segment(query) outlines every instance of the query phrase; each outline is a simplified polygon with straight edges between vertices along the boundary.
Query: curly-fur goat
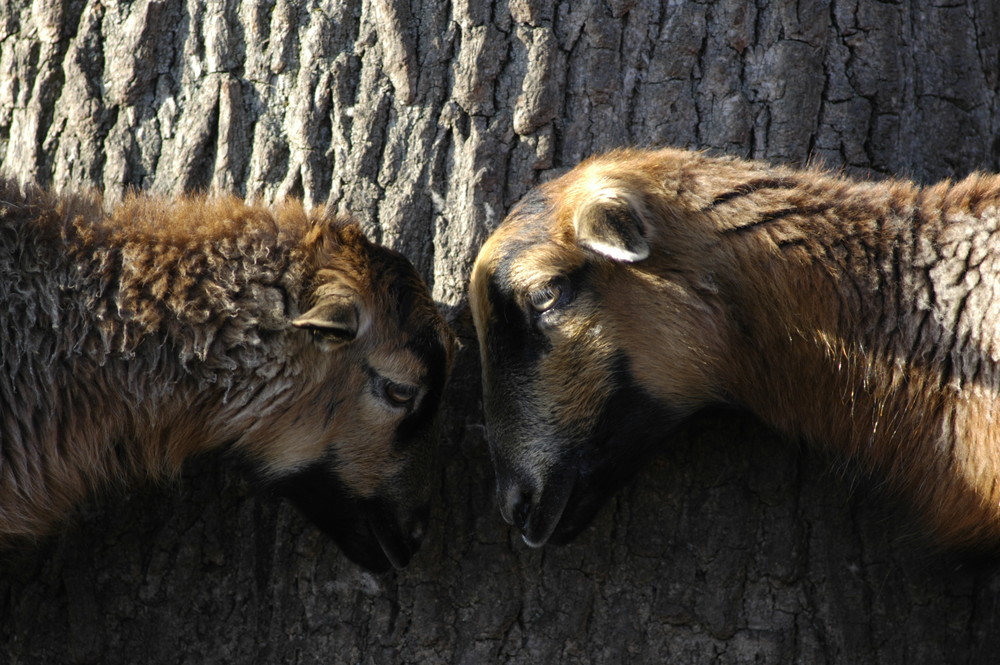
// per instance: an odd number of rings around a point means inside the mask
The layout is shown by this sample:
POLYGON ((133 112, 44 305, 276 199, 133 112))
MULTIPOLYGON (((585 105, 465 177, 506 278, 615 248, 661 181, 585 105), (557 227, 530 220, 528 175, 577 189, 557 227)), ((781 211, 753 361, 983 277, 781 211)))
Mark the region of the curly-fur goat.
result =
POLYGON ((206 450, 229 448, 249 459, 263 481, 289 497, 354 560, 374 570, 407 564, 425 529, 435 451, 434 420, 452 356, 452 336, 413 266, 403 256, 368 241, 355 223, 288 202, 273 208, 255 207, 231 197, 161 198, 136 194, 113 208, 91 195, 57 195, 6 181, 0 182, 0 540, 45 532, 95 488, 174 474, 185 459, 206 450))

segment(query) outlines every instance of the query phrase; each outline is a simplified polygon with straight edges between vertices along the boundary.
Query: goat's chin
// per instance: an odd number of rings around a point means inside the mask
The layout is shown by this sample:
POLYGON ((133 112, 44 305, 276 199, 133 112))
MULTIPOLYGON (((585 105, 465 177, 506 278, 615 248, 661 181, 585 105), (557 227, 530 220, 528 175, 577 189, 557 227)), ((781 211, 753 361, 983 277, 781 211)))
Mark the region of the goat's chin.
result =
POLYGON ((531 523, 525 526, 530 528, 522 534, 522 538, 530 547, 540 547, 545 544, 566 545, 573 541, 591 524, 599 511, 619 487, 602 487, 596 488, 584 478, 579 478, 565 493, 565 497, 553 517, 556 522, 549 525, 542 539, 530 532, 531 523))
POLYGON ((657 405, 640 395, 633 397, 635 403, 643 405, 643 410, 631 414, 609 431, 606 427, 597 429, 575 454, 567 457, 563 463, 564 468, 554 475, 574 478, 571 489, 556 517, 558 523, 551 525, 546 537, 539 542, 526 542, 535 547, 548 543, 562 546, 573 541, 588 527, 605 504, 635 478, 645 466, 664 446, 680 419, 677 413, 661 405, 657 405))
POLYGON ((388 557, 368 522, 362 518, 351 523, 341 522, 336 531, 323 527, 323 531, 332 538, 344 555, 352 562, 373 573, 383 573, 392 568, 393 564, 388 557))
POLYGON ((571 497, 572 508, 565 511, 560 521, 549 538, 551 544, 559 546, 568 544, 577 538, 593 521, 599 511, 609 500, 609 496, 601 495, 591 495, 587 497, 571 497))
POLYGON ((342 519, 332 528, 322 528, 334 541, 349 560, 373 573, 384 573, 393 568, 400 569, 408 565, 419 545, 405 536, 394 518, 384 513, 377 504, 371 505, 362 502, 357 518, 350 520, 342 519))
POLYGON ((372 572, 381 573, 393 567, 400 568, 408 564, 419 544, 419 539, 412 535, 407 537, 394 511, 387 503, 373 498, 361 499, 353 495, 333 473, 318 464, 282 478, 272 480, 270 484, 273 492, 290 500, 302 514, 336 543, 348 559, 372 572))
POLYGON ((414 553, 414 548, 408 538, 405 537, 394 522, 376 519, 369 522, 372 531, 381 549, 383 558, 394 567, 398 569, 407 566, 414 553))

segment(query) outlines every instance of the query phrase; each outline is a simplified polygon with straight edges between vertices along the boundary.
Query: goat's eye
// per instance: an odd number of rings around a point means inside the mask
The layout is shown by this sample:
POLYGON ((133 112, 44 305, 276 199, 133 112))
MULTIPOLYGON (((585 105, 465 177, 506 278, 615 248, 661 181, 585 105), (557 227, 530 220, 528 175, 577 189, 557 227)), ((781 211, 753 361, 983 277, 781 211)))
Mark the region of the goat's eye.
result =
POLYGON ((541 314, 553 309, 564 306, 573 299, 573 291, 565 278, 558 278, 545 285, 528 293, 527 299, 531 307, 536 313, 541 314))
POLYGON ((402 406, 407 405, 413 401, 419 390, 417 386, 386 381, 384 393, 387 399, 391 404, 402 406))
POLYGON ((529 292, 528 299, 531 306, 536 312, 542 313, 552 308, 558 303, 563 292, 562 286, 560 284, 553 282, 539 289, 529 292))

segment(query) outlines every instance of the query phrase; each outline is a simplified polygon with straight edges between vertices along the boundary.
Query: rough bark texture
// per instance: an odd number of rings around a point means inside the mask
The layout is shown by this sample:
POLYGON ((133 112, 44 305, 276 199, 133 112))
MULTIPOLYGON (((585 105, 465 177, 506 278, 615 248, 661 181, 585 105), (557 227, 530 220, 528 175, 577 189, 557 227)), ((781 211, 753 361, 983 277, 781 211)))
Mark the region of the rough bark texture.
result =
POLYGON ((289 507, 255 494, 229 458, 205 458, 176 484, 90 501, 60 535, 0 555, 0 663, 71 663, 589 663, 993 663, 1000 648, 1000 567, 933 552, 872 486, 814 450, 803 450, 733 413, 706 413, 673 438, 664 456, 604 510, 578 543, 529 551, 498 517, 484 439, 475 344, 464 302, 464 288, 477 246, 525 191, 595 151, 626 144, 704 148, 795 164, 814 159, 861 176, 905 175, 922 182, 1000 167, 1000 6, 992 0, 887 2, 872 0, 581 0, 209 1, 0 0, 0 167, 9 174, 59 187, 97 186, 114 198, 131 186, 169 192, 216 188, 270 200, 290 193, 357 214, 372 237, 406 252, 427 277, 464 340, 444 416, 442 484, 431 538, 409 569, 377 578, 358 570, 289 507))

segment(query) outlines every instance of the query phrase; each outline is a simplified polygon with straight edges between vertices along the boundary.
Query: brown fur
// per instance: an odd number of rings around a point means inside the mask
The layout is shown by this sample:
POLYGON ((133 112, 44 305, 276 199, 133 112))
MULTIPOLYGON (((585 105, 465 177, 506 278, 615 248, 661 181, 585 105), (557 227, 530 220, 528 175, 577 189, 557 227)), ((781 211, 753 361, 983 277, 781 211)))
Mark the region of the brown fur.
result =
MULTIPOLYGON (((784 432, 829 444, 886 475, 912 499, 944 543, 1000 542, 1000 425, 996 423, 1000 377, 1000 176, 979 175, 922 189, 908 182, 859 183, 817 171, 802 171, 675 150, 622 150, 588 160, 564 176, 541 187, 530 207, 517 207, 480 252, 471 283, 472 306, 484 356, 486 392, 501 402, 494 411, 519 413, 520 422, 497 422, 493 453, 511 467, 531 468, 528 495, 537 498, 563 449, 585 440, 607 414, 603 405, 623 379, 609 368, 611 357, 626 357, 629 379, 677 419, 708 403, 723 402, 745 407, 784 432), (552 349, 539 355, 523 398, 500 387, 505 362, 490 351, 501 328, 490 284, 499 284, 523 304, 533 289, 585 266, 589 270, 572 303, 544 315, 552 349), (610 256, 586 236, 589 214, 580 213, 610 192, 626 203, 637 223, 608 227, 626 229, 618 251, 628 255, 632 243, 649 244, 648 258, 610 256), (574 444, 558 433, 567 429, 579 433, 574 444)), ((591 231, 598 236, 610 232, 599 224, 591 231)))
POLYGON ((96 195, 60 196, 4 181, 0 183, 0 516, 0 536, 43 533, 93 489, 110 484, 174 474, 185 458, 227 445, 251 458, 266 479, 284 478, 325 460, 355 498, 389 495, 401 512, 427 500, 426 463, 434 457, 431 442, 403 450, 395 439, 397 426, 425 402, 433 410, 440 395, 428 396, 428 374, 445 371, 451 355, 451 336, 419 277, 401 256, 367 242, 356 224, 288 201, 272 209, 252 206, 231 197, 170 199, 136 195, 109 211, 96 195), (294 319, 318 302, 338 298, 351 300, 359 312, 355 340, 333 339, 294 319), (388 407, 378 382, 387 380, 421 389, 407 409, 388 407), (439 365, 422 355, 426 345, 441 347, 439 365))

